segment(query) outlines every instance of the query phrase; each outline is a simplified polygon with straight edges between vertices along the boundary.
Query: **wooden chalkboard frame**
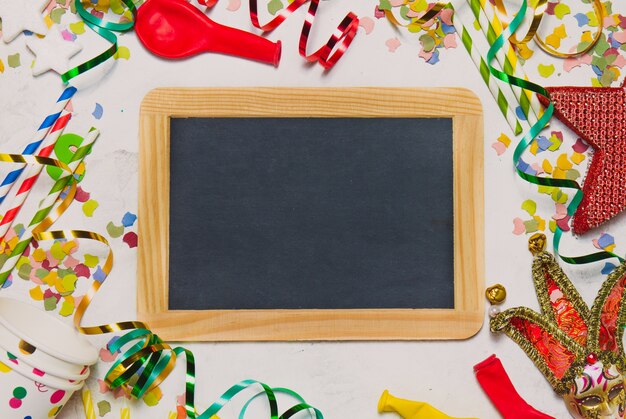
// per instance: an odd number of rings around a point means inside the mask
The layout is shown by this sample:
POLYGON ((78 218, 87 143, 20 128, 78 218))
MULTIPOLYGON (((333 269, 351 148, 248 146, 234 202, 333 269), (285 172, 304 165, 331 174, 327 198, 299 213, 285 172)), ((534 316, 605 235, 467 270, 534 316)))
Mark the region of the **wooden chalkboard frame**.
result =
POLYGON ((139 225, 137 306, 139 318, 149 323, 155 333, 167 340, 191 341, 371 340, 464 339, 473 336, 482 327, 484 315, 484 250, 483 119, 481 102, 470 90, 457 88, 158 88, 148 93, 140 105, 139 225), (171 117, 406 117, 422 118, 448 117, 453 119, 454 218, 454 309, 333 309, 219 310, 169 310, 168 306, 170 123, 171 117))

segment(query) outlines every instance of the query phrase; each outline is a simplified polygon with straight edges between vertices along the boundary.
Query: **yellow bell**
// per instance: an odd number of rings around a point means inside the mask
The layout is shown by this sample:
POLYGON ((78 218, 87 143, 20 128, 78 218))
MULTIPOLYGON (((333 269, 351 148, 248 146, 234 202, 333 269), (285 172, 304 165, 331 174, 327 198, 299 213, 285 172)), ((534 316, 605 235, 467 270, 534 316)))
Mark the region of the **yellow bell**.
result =
MULTIPOLYGON (((405 419, 463 419, 449 416, 426 403, 402 399, 392 396, 386 389, 381 396, 378 405, 378 412, 395 412, 405 419)), ((475 418, 465 418, 468 419, 477 419, 475 418)))

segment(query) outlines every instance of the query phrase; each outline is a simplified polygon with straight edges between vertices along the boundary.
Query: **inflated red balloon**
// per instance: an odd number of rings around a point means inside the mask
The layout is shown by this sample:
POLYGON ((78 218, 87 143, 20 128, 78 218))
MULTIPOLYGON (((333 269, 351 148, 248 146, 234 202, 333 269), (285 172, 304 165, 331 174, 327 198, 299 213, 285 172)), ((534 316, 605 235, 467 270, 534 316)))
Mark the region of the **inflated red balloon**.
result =
POLYGON ((149 0, 139 8, 136 18, 135 30, 139 38, 146 48, 158 56, 172 59, 189 57, 204 52, 212 52, 228 54, 259 61, 277 66, 281 55, 281 41, 275 43, 254 34, 237 29, 221 25, 213 21, 195 7, 183 0, 149 0))

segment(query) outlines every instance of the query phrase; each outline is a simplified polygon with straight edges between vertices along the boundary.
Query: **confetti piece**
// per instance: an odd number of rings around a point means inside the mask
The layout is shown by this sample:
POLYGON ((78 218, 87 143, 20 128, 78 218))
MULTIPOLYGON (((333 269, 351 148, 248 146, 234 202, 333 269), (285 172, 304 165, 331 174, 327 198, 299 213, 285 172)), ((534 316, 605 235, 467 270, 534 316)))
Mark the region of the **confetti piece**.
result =
POLYGON ((282 4, 281 0, 271 0, 267 5, 267 9, 270 14, 274 15, 283 8, 283 4, 282 4))
POLYGON ((80 277, 89 278, 90 274, 90 271, 88 267, 83 264, 77 264, 73 269, 73 270, 78 277, 80 277))
POLYGON ((582 27, 588 24, 589 23, 589 19, 586 14, 580 13, 578 13, 574 15, 574 17, 577 21, 578 27, 582 27))
POLYGON ((134 214, 130 212, 126 212, 122 218, 122 225, 125 227, 132 227, 137 219, 137 216, 134 214))
POLYGON ((570 230, 569 223, 569 218, 571 217, 565 217, 565 218, 558 220, 556 220, 556 223, 559 228, 565 232, 571 231, 570 230))
POLYGON ((554 143, 548 139, 544 136, 541 136, 537 137, 537 145, 540 150, 545 151, 549 149, 552 145, 554 143))
POLYGON ((523 220, 519 218, 515 218, 513 221, 514 225, 513 234, 518 235, 522 235, 525 231, 525 226, 523 220))
POLYGON ((545 158, 542 164, 542 168, 545 173, 551 174, 553 170, 553 168, 550 162, 546 159, 545 158))
POLYGON ((102 348, 99 353, 100 360, 106 363, 108 363, 112 362, 116 359, 117 355, 118 354, 113 354, 106 348, 102 348))
POLYGON ((99 120, 102 118, 103 112, 103 108, 98 102, 97 104, 96 102, 94 111, 92 113, 95 119, 99 120))
POLYGON ((8 54, 7 60, 8 66, 12 68, 16 68, 21 66, 20 59, 20 53, 15 53, 17 54, 9 55, 8 54))
POLYGON ((368 35, 373 31, 375 23, 374 22, 371 18, 367 17, 363 17, 359 19, 359 24, 358 22, 359 27, 362 27, 365 31, 366 35, 368 35))
POLYGON ((434 50, 436 43, 435 39, 430 35, 426 34, 420 36, 419 41, 421 43, 422 47, 425 52, 430 52, 434 50))
POLYGON ((18 276, 23 279, 25 280, 29 280, 30 279, 30 275, 32 268, 29 264, 25 263, 27 264, 22 265, 18 271, 18 276))
POLYGON ((147 393, 146 393, 142 399, 146 405, 152 407, 157 405, 161 399, 162 397, 162 392, 159 387, 155 387, 154 389, 147 393))
POLYGON ((73 314, 75 309, 73 302, 65 300, 62 304, 61 308, 59 311, 59 315, 64 316, 62 317, 67 317, 73 314))
POLYGON ((563 153, 557 158, 557 167, 561 170, 566 171, 572 168, 573 167, 572 163, 568 160, 568 158, 567 154, 563 153))
POLYGON ((533 219, 532 220, 524 221, 524 225, 526 233, 533 233, 538 231, 539 229, 539 223, 537 220, 533 219))
POLYGON ((85 28, 84 23, 81 19, 80 21, 73 23, 69 24, 69 28, 71 32, 77 35, 81 35, 81 34, 85 33, 85 28))
POLYGON ((81 186, 78 186, 76 192, 75 196, 75 200, 79 202, 87 202, 90 198, 90 193, 83 190, 81 186))
POLYGON ((395 52, 397 49, 401 44, 400 40, 397 38, 389 38, 385 43, 385 44, 387 47, 389 52, 395 52))
POLYGON ((85 254, 84 257, 84 264, 89 267, 91 268, 95 268, 98 265, 99 259, 97 256, 94 256, 89 254, 85 254))
POLYGON ((601 271, 602 274, 607 275, 611 273, 614 270, 616 266, 613 264, 607 261, 601 271))
POLYGON ((36 301, 42 301, 44 298, 43 292, 39 286, 37 286, 29 290, 29 293, 32 299, 36 301))
POLYGON ((106 229, 110 237, 115 238, 117 238, 121 236, 124 232, 124 226, 115 226, 112 221, 107 224, 106 229))
POLYGON ((535 215, 536 209, 536 202, 532 200, 529 199, 524 201, 521 206, 521 209, 525 211, 531 216, 535 215))
POLYGON ((456 38, 455 34, 451 33, 446 35, 443 39, 443 44, 446 49, 452 48, 456 48, 457 46, 456 38))
POLYGON ((3 61, 0 58, 0 73, 3 73, 5 69, 3 61))
POLYGON ((508 136, 503 133, 501 133, 497 140, 498 141, 505 145, 507 148, 511 144, 511 140, 508 136))
POLYGON ((120 46, 114 56, 114 59, 123 59, 127 60, 130 59, 130 51, 127 47, 123 46, 120 46))
POLYGON ((589 147, 589 145, 584 142, 581 138, 578 138, 574 145, 573 144, 572 149, 577 153, 584 153, 589 147))
POLYGON ((554 13, 555 15, 558 19, 562 20, 564 16, 569 14, 572 12, 571 11, 568 5, 564 3, 560 2, 560 3, 556 4, 554 8, 554 13))
POLYGON ((225 8, 229 11, 238 11, 241 6, 241 0, 229 0, 228 6, 225 8))
POLYGON ((65 41, 74 42, 77 38, 77 36, 68 30, 66 29, 65 29, 61 31, 61 35, 62 37, 65 41))
POLYGON ((601 235, 601 236, 598 240, 598 244, 602 249, 606 249, 606 248, 615 244, 614 237, 609 234, 605 233, 601 235))
POLYGON ((47 311, 52 311, 56 309, 57 305, 57 301, 55 297, 53 296, 51 297, 44 298, 44 309, 47 311))
POLYGON ((50 253, 54 259, 59 260, 63 260, 66 255, 66 253, 64 252, 60 242, 57 241, 51 246, 50 253))
POLYGON ((505 145, 500 142, 494 142, 491 146, 496 152, 498 156, 500 156, 504 153, 505 153, 507 149, 505 145))
POLYGON ((101 283, 103 283, 106 278, 106 275, 99 265, 93 275, 93 279, 101 283))
POLYGON ((526 121, 527 119, 527 118, 522 109, 521 106, 517 106, 515 110, 516 116, 519 120, 526 121))
POLYGON ((61 23, 61 18, 66 12, 66 10, 62 8, 55 8, 50 14, 50 18, 54 23, 59 24, 61 23))
POLYGON ((42 262, 46 257, 46 253, 43 249, 39 248, 32 253, 32 256, 36 262, 42 262))
POLYGON ((108 385, 103 380, 99 379, 98 380, 99 391, 101 394, 105 394, 110 391, 110 389, 108 385))
POLYGON ((102 417, 109 413, 111 410, 111 406, 109 402, 105 400, 104 400, 97 402, 98 413, 100 417, 102 417))
POLYGON ((567 215, 567 208, 564 204, 558 203, 556 203, 555 206, 556 212, 553 216, 552 218, 556 220, 564 219, 567 215))
POLYGON ((538 67, 538 71, 541 76, 545 78, 547 78, 551 76, 554 72, 555 68, 553 64, 547 65, 539 64, 538 67))
POLYGON ((94 212, 97 208, 99 206, 98 202, 92 199, 90 199, 83 204, 82 209, 84 213, 87 217, 92 217, 94 212))
POLYGON ((137 245, 138 238, 136 233, 132 232, 129 232, 124 235, 123 240, 130 248, 135 248, 137 245))

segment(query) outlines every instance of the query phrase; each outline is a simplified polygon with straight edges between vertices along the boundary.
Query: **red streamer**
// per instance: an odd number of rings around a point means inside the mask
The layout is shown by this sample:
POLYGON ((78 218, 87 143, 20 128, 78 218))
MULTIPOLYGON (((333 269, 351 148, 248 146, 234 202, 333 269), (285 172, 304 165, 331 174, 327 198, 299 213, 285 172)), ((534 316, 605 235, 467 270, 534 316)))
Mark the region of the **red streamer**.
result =
MULTIPOLYGON (((350 12, 346 15, 326 44, 312 54, 307 55, 307 48, 309 37, 317 11, 319 4, 319 0, 295 0, 285 8, 281 10, 279 14, 267 23, 263 25, 260 24, 258 13, 258 4, 257 0, 249 0, 250 8, 250 17, 253 25, 264 32, 269 32, 273 30, 289 17, 292 13, 306 3, 310 1, 308 12, 303 25, 299 41, 299 51, 300 55, 310 62, 318 62, 327 70, 331 69, 339 60, 349 47, 356 35, 358 28, 359 19, 354 13, 350 12)), ((208 7, 212 7, 218 0, 198 0, 199 3, 208 7)))

